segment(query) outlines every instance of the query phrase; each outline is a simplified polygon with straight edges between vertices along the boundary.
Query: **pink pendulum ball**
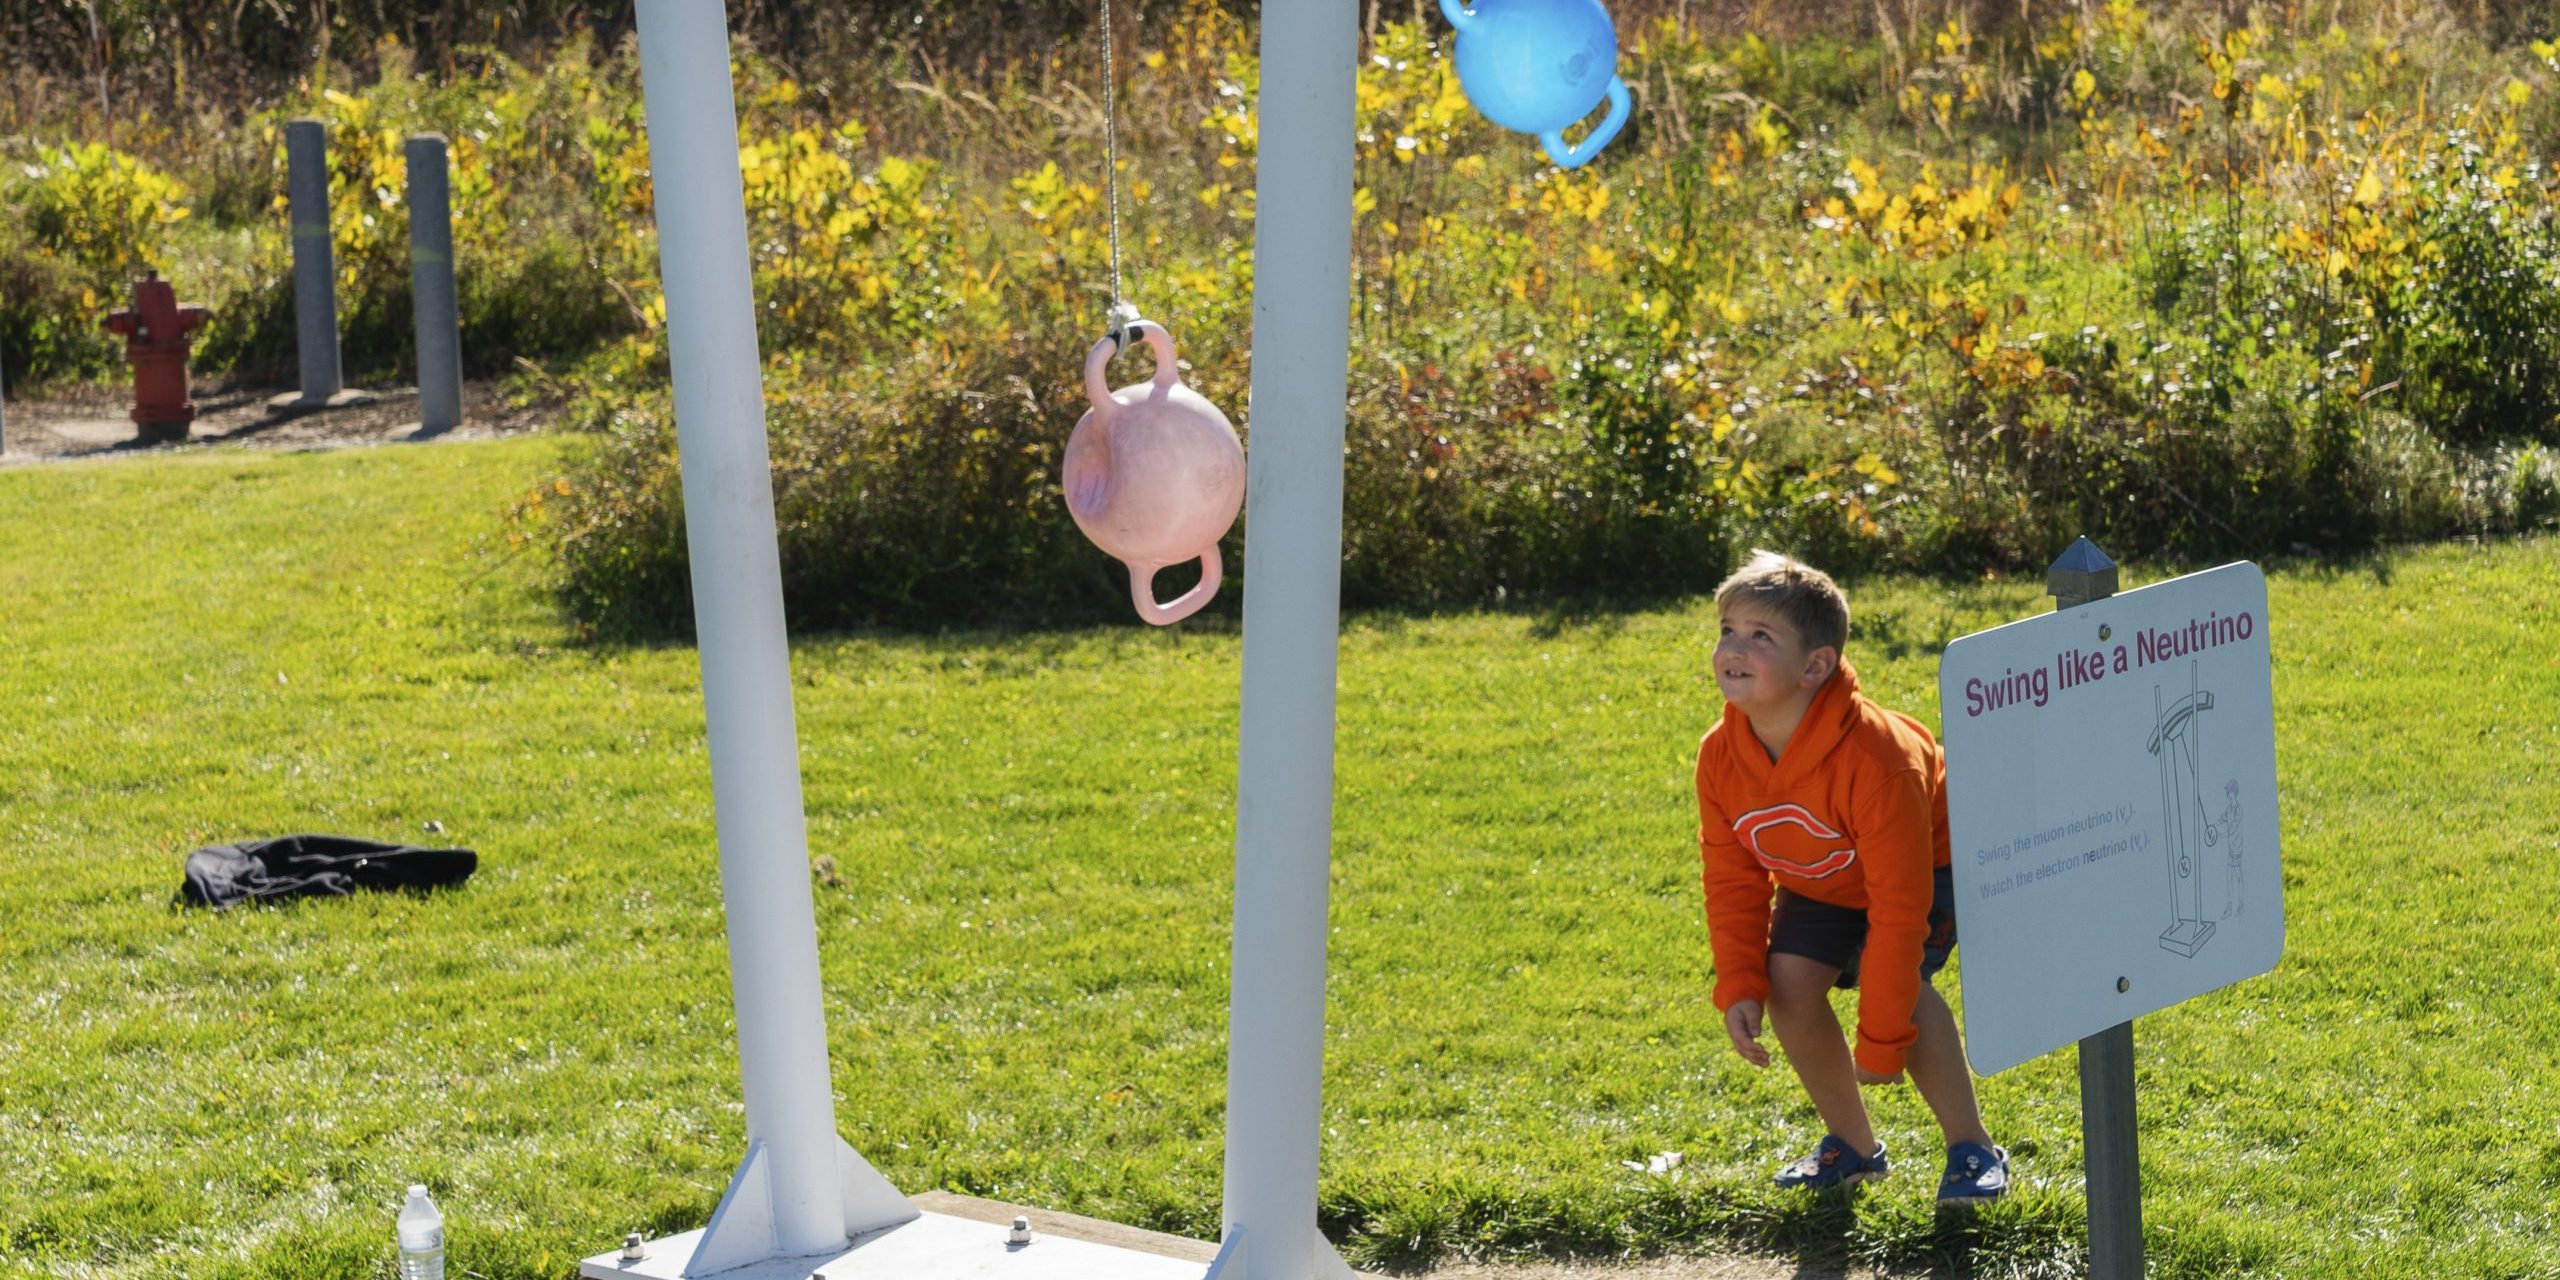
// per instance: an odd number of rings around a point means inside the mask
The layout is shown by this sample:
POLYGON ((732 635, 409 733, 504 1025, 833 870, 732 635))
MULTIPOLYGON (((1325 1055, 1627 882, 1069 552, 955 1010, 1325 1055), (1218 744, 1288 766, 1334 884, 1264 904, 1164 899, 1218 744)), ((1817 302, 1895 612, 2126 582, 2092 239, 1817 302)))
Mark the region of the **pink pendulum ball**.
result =
POLYGON ((1159 626, 1179 621, 1208 603, 1221 583, 1222 564, 1218 543, 1239 514, 1246 480, 1242 445, 1222 411, 1179 380, 1173 341, 1163 327, 1141 319, 1125 330, 1143 337, 1156 360, 1153 379, 1112 391, 1104 380, 1104 368, 1121 347, 1118 335, 1106 336, 1093 347, 1085 363, 1084 382, 1092 407, 1079 421, 1067 444, 1061 480, 1072 517, 1088 539, 1129 567, 1132 599, 1140 618, 1159 626), (1154 600, 1152 580, 1157 569, 1197 558, 1202 562, 1200 581, 1172 602, 1154 600))

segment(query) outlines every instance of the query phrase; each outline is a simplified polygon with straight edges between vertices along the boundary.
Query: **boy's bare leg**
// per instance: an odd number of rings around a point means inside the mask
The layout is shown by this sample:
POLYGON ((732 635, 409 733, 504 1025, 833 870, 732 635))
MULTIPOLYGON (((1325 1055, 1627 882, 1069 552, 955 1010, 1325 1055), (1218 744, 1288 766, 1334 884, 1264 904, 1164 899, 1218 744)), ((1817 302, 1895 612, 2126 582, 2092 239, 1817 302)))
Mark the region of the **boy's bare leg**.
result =
POLYGON ((1872 1154, 1878 1146, 1857 1082, 1853 1057, 1827 995, 1841 970, 1789 952, 1768 955, 1768 972, 1772 989, 1767 1008, 1782 1046, 1828 1130, 1863 1156, 1872 1154))
POLYGON ((1957 1025, 1942 995, 1924 983, 1913 1015, 1919 1038, 1907 1055, 1907 1069, 1910 1080, 1934 1113, 1949 1145, 1959 1142, 1993 1145, 1979 1113, 1970 1070, 1957 1025))

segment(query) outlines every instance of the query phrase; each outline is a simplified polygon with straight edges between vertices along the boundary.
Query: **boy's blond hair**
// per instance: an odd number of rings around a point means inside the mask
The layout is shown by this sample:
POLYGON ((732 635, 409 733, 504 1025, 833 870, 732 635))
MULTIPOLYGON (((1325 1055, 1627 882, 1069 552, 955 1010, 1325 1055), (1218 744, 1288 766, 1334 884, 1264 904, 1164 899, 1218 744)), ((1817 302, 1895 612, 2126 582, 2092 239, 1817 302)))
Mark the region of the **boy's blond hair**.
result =
POLYGON ((1801 634, 1808 650, 1829 646, 1839 652, 1845 645, 1851 619, 1845 593, 1827 574, 1790 557, 1765 549, 1755 549, 1749 559, 1718 586, 1715 597, 1719 613, 1739 603, 1771 612, 1801 634))

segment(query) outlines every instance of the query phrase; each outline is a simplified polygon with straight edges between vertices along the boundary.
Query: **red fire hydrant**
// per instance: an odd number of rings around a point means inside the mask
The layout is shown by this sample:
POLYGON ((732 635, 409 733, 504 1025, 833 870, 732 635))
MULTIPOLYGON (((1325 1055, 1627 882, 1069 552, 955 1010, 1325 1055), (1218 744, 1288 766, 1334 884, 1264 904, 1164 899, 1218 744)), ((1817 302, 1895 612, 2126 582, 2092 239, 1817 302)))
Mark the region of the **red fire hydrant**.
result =
POLYGON ((153 270, 135 284, 133 307, 112 313, 101 323, 127 340, 127 358, 134 368, 135 403, 131 415, 143 440, 186 440, 196 409, 189 396, 187 364, 192 343, 191 333, 208 319, 208 309, 198 304, 178 305, 173 287, 153 270))

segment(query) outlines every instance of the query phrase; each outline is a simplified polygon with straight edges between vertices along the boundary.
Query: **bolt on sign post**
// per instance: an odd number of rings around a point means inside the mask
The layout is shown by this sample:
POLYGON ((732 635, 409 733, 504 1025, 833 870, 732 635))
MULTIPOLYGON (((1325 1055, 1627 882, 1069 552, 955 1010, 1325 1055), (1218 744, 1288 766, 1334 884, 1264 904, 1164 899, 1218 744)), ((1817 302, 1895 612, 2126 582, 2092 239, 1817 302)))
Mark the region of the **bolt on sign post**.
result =
POLYGON ((2274 968, 2283 944, 2267 585, 2254 564, 2238 563, 2116 594, 2116 566, 2082 537, 2048 571, 2058 610, 1955 640, 1942 656, 1940 688, 1967 1043, 1976 1069, 1987 1076, 2070 1043, 2079 1044, 2093 1280, 2139 1280, 2143 1271, 2132 1020, 2274 968))
POLYGON ((455 273, 452 248, 447 140, 437 134, 418 134, 405 140, 415 343, 419 397, 420 435, 451 430, 461 422, 461 379, 455 273))

